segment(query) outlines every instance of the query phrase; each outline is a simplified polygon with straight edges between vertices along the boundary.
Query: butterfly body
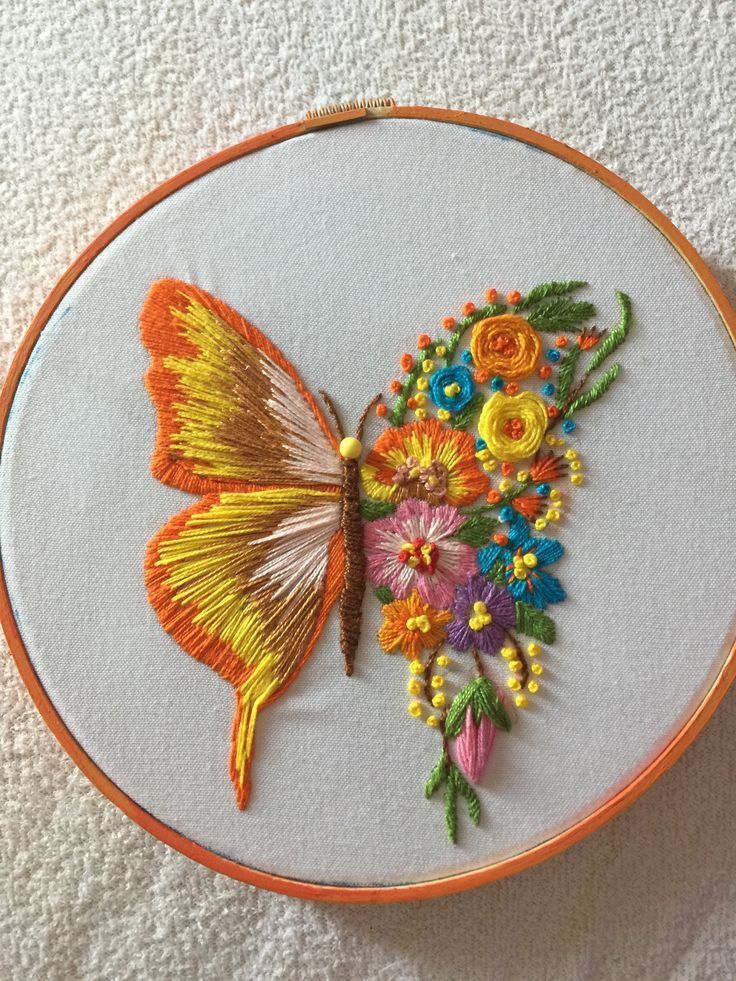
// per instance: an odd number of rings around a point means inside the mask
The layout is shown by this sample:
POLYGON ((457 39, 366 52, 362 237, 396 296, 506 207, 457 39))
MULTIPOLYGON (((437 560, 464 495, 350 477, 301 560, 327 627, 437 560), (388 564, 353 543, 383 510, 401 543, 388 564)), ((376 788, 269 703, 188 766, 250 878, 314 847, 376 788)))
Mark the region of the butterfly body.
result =
POLYGON ((351 674, 359 636, 365 577, 359 493, 360 438, 368 409, 362 415, 356 437, 345 437, 332 401, 326 400, 341 442, 293 367, 267 337, 228 306, 193 285, 174 280, 161 280, 152 286, 141 313, 141 336, 153 359, 145 380, 157 413, 157 437, 151 468, 155 478, 200 498, 168 522, 148 544, 144 577, 150 601, 162 626, 187 653, 211 668, 234 687, 236 703, 232 729, 230 773, 239 806, 247 806, 255 727, 258 713, 286 690, 313 649, 334 604, 339 601, 341 646, 347 674, 351 674))

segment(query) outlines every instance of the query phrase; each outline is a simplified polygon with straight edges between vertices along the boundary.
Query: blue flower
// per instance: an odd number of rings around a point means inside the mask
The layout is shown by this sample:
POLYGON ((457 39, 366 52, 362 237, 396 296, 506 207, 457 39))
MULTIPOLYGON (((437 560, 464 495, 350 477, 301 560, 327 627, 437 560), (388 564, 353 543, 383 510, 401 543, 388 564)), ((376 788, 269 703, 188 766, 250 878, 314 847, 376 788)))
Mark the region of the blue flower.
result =
POLYGON ((549 604, 560 602, 566 598, 566 594, 559 581, 543 568, 561 559, 564 549, 557 540, 541 537, 529 537, 526 521, 513 521, 510 527, 507 546, 493 544, 477 552, 479 569, 486 575, 498 559, 503 560, 507 589, 514 599, 523 601, 539 609, 543 609, 549 604))
POLYGON ((475 390, 475 384, 468 369, 460 365, 455 365, 442 368, 433 374, 429 384, 431 397, 439 408, 456 412, 462 409, 470 402, 475 390))

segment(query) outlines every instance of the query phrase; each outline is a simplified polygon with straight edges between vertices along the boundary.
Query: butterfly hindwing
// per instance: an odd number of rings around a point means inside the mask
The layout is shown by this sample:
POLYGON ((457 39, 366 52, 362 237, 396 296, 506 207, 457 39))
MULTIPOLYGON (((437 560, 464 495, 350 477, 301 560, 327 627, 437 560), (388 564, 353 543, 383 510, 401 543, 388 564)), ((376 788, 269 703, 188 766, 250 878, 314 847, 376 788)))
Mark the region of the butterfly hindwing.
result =
POLYGON ((343 551, 341 544, 339 494, 330 490, 276 488, 208 495, 170 520, 149 544, 146 565, 146 584, 149 597, 162 625, 189 654, 213 668, 235 688, 236 702, 230 769, 240 807, 247 802, 255 720, 259 710, 283 692, 311 651, 342 585, 343 551))

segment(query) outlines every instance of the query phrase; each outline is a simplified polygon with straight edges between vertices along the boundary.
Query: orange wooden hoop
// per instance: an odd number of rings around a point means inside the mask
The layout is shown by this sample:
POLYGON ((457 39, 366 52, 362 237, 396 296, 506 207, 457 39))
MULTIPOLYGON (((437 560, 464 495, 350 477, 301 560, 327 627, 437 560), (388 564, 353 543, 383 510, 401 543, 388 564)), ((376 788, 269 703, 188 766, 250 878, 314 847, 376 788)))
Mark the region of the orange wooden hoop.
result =
MULTIPOLYGON (((711 717, 736 675, 736 642, 731 644, 717 677, 694 713, 658 756, 621 791, 576 824, 531 849, 485 867, 421 883, 381 887, 330 886, 296 880, 253 869, 213 853, 165 825, 129 797, 98 768, 67 729, 34 670, 12 612, 4 571, 0 569, 0 621, 22 678, 46 724, 78 767, 103 794, 150 834, 199 863, 244 882, 297 897, 337 902, 385 903, 429 898, 466 890, 525 869, 555 855, 603 825, 639 797, 682 755, 711 717)), ((372 117, 420 119, 456 124, 487 130, 535 146, 595 177, 640 211, 667 238, 696 274, 723 320, 732 340, 736 344, 736 315, 711 271, 689 242, 657 208, 622 179, 583 154, 547 136, 509 122, 482 115, 437 108, 392 106, 379 109, 360 108, 286 125, 248 139, 211 156, 164 182, 122 214, 90 244, 58 281, 31 324, 14 357, 0 395, 0 450, 18 383, 38 337, 71 285, 112 240, 146 211, 183 186, 235 159, 315 129, 372 117)))

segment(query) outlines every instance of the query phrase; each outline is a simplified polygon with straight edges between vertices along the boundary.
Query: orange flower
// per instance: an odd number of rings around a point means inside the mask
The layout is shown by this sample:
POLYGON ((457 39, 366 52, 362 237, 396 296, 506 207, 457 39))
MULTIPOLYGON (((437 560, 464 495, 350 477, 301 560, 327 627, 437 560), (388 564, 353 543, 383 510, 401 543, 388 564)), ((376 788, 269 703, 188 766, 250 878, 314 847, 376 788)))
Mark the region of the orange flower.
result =
POLYGON ((398 427, 386 429, 377 440, 361 468, 361 478, 364 490, 372 498, 398 503, 410 497, 419 498, 433 504, 447 504, 459 507, 470 504, 488 489, 488 477, 478 469, 474 438, 468 433, 446 427, 432 418, 398 427))
POLYGON ((447 330, 453 330, 456 326, 456 318, 448 316, 442 319, 442 324, 443 328, 447 330))
POLYGON ((392 393, 398 394, 402 389, 402 383, 397 379, 393 379, 390 383, 390 389, 392 393))
POLYGON ((520 380, 532 374, 536 367, 541 351, 541 343, 538 335, 529 322, 517 314, 502 314, 497 316, 486 318, 478 322, 473 329, 470 346, 474 364, 479 368, 487 369, 491 375, 498 375, 507 380, 520 380))
POLYGON ((400 359, 400 367, 406 372, 410 371, 413 365, 413 360, 412 356, 408 353, 403 353, 400 359))
POLYGON ((429 347, 431 343, 431 339, 429 335, 425 333, 419 335, 417 342, 417 347, 420 349, 425 349, 429 347))
POLYGON ((557 479, 565 474, 567 467, 567 462, 562 456, 558 456, 553 452, 537 456, 529 467, 529 473, 534 481, 549 481, 557 479))
POLYGON ((519 513, 529 520, 538 517, 547 505, 543 497, 536 494, 518 496, 511 501, 511 506, 519 513))
POLYGON ((600 330, 595 327, 591 328, 585 328, 578 337, 577 343, 582 350, 588 350, 596 346, 607 332, 607 330, 600 330))
POLYGON ((465 316, 471 315, 475 312, 476 308, 475 304, 471 301, 467 301, 469 302, 464 303, 461 309, 462 314, 465 316))
POLYGON ((486 291, 485 295, 485 299, 488 304, 493 304, 497 299, 498 294, 496 288, 491 288, 486 291))
POLYGON ((394 601, 382 607, 384 621, 378 632, 378 640, 381 647, 386 653, 402 652, 407 659, 414 660, 420 657, 422 650, 437 648, 445 637, 445 627, 453 619, 451 611, 438 610, 422 601, 415 589, 406 599, 394 601))
POLYGON ((519 303, 522 297, 520 292, 517 290, 513 290, 508 292, 506 296, 507 302, 512 305, 515 305, 519 303))

